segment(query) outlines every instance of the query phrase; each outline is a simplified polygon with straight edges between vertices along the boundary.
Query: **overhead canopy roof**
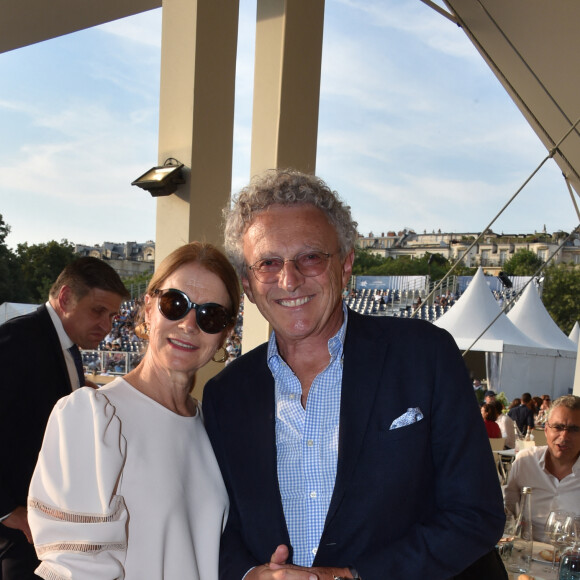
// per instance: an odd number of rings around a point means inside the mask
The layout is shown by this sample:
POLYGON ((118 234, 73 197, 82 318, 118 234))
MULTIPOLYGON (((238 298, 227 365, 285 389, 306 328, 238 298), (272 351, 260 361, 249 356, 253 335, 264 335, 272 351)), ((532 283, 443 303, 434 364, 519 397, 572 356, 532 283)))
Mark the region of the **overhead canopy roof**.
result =
MULTIPOLYGON (((548 2, 524 0, 444 0, 463 29, 521 111, 547 149, 551 151, 580 119, 580 76, 578 72, 578 56, 580 52, 580 35, 577 30, 580 19, 580 3, 576 0, 552 0, 548 2)), ((559 146, 553 158, 578 193, 580 193, 580 132, 577 126, 559 146)))
POLYGON ((162 0, 106 0, 102 1, 86 0, 2 0, 2 10, 0 18, 0 53, 23 47, 63 35, 156 8, 161 8, 162 0))
MULTIPOLYGON (((580 53, 580 35, 577 30, 580 19, 580 2, 573 0, 553 0, 546 2, 523 0, 444 0, 452 14, 452 18, 459 23, 549 151, 553 149, 580 118, 580 79, 577 68, 577 60, 580 53)), ((97 2, 89 0, 3 0, 0 22, 0 53, 162 6, 162 0, 121 0, 97 2)), ((575 189, 580 193, 580 131, 576 128, 559 146, 554 158, 575 189)), ((434 5, 431 0, 422 0, 428 4, 434 5)))

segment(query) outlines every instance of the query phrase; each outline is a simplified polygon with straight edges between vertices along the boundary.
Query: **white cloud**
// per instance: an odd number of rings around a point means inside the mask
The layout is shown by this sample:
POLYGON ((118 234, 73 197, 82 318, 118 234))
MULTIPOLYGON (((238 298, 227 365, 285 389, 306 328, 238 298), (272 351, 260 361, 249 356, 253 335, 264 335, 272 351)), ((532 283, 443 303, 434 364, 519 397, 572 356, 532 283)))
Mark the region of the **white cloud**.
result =
MULTIPOLYGON (((363 233, 403 229, 481 230, 547 153, 540 142, 461 30, 418 0, 327 0, 326 6, 317 167, 320 175, 350 203, 363 233)), ((160 31, 161 11, 156 10, 0 56, 0 74, 11 80, 0 87, 0 193, 2 217, 14 230, 7 241, 41 242, 65 237, 81 244, 114 239, 143 241, 154 236, 155 200, 129 183, 157 160, 160 31)), ((571 229, 576 219, 558 168, 550 161, 493 228, 499 231, 530 231, 547 225, 548 230, 571 229)), ((233 191, 239 190, 249 180, 256 0, 241 0, 234 137, 233 191)))

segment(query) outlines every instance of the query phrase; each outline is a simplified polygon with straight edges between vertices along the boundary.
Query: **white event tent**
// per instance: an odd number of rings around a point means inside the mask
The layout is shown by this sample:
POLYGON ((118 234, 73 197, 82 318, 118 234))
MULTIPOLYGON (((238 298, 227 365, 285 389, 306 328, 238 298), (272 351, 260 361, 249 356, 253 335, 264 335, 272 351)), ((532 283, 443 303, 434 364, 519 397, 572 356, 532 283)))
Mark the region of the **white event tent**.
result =
POLYGON ((0 324, 2 324, 8 320, 15 317, 34 311, 38 308, 38 304, 33 304, 15 303, 5 302, 0 305, 0 324))
POLYGON ((507 315, 514 325, 522 331, 529 337, 546 347, 557 349, 563 351, 571 351, 576 356, 578 345, 565 335, 553 320, 543 304, 534 283, 530 283, 525 289, 515 305, 507 315))
POLYGON ((580 325, 578 321, 576 321, 569 335, 569 337, 577 346, 580 340, 580 325))
POLYGON ((503 391, 509 400, 520 396, 524 392, 529 392, 533 395, 548 394, 553 397, 568 393, 572 387, 574 378, 575 352, 561 350, 541 343, 528 335, 502 312, 488 285, 483 271, 480 267, 468 288, 453 307, 434 323, 451 333, 460 349, 476 353, 482 353, 485 357, 485 369, 489 387, 498 392, 503 391))

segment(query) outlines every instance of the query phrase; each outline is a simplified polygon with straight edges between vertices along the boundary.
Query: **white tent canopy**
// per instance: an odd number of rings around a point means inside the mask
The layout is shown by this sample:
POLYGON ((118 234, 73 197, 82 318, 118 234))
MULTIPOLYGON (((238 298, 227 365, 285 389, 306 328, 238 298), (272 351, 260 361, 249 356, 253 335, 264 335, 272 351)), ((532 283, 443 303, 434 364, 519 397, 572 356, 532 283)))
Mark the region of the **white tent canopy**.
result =
POLYGON ((14 303, 6 302, 0 305, 0 324, 2 324, 8 320, 15 317, 34 311, 38 308, 38 304, 32 304, 14 303))
POLYGON ((552 346, 548 347, 528 336, 503 313, 489 288, 481 267, 465 292, 454 306, 434 323, 451 333, 460 349, 474 351, 485 352, 486 372, 489 386, 496 391, 503 391, 508 399, 519 397, 524 392, 529 392, 533 395, 549 394, 554 397, 570 392, 573 384, 576 353, 571 350, 558 350, 552 346))
POLYGON ((467 350, 503 352, 505 346, 511 345, 526 349, 544 349, 545 347, 527 336, 514 325, 504 313, 500 314, 500 307, 489 288, 483 271, 480 267, 468 287, 454 306, 436 321, 436 325, 449 331, 453 336, 460 349, 467 350), (478 339, 481 334, 498 315, 500 316, 489 329, 478 339))
POLYGON ((514 307, 507 315, 509 319, 518 328, 530 338, 548 348, 567 351, 577 352, 577 344, 571 340, 564 334, 553 320, 543 304, 536 288, 535 284, 531 283, 526 288, 514 307))
POLYGON ((578 321, 576 321, 573 328, 569 335, 569 337, 577 346, 580 340, 580 325, 578 321))

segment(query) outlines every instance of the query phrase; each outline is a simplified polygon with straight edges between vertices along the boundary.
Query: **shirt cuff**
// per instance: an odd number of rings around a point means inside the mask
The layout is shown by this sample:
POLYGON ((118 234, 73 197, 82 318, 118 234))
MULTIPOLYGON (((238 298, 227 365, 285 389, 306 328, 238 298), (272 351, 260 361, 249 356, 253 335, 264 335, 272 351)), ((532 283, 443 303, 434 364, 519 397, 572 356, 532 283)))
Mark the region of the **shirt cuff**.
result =
POLYGON ((6 519, 11 516, 13 512, 11 512, 1 517, 0 518, 0 523, 4 521, 6 519))

